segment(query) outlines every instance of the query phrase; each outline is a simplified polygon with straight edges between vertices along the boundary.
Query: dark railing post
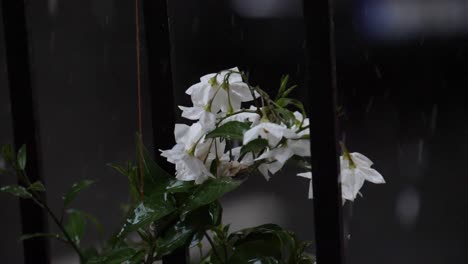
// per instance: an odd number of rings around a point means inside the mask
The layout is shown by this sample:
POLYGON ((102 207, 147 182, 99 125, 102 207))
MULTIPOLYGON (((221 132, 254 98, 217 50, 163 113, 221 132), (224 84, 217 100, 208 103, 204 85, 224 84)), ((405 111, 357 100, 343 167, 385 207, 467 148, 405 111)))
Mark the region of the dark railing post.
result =
MULTIPOLYGON (((147 76, 149 76, 149 82, 152 110, 153 136, 156 161, 167 171, 172 171, 173 169, 159 154, 158 149, 167 149, 172 148, 175 143, 173 132, 175 121, 174 104, 175 104, 172 78, 171 57, 171 48, 170 33, 167 4, 166 0, 143 0, 143 14, 146 43, 147 60, 148 65, 147 72, 147 76)), ((181 264, 188 263, 188 248, 181 248, 170 255, 163 258, 163 264, 181 264)))
MULTIPOLYGON (((26 144, 28 157, 26 171, 29 177, 33 182, 41 179, 41 173, 39 157, 39 133, 33 91, 31 83, 31 77, 28 40, 24 1, 20 0, 2 0, 2 9, 8 77, 10 92, 14 139, 15 146, 17 150, 21 145, 26 144)), ((23 234, 38 233, 47 233, 47 223, 44 211, 31 200, 21 200, 20 205, 22 228, 23 234)), ((49 245, 46 239, 33 239, 23 241, 24 251, 24 260, 26 264, 35 264, 50 263, 50 254, 49 245)))
POLYGON ((336 264, 344 263, 344 256, 341 211, 341 189, 338 181, 339 173, 336 114, 336 65, 334 52, 332 0, 303 0, 304 18, 306 25, 307 49, 307 84, 309 88, 310 100, 310 118, 315 125, 311 127, 312 168, 313 174, 314 206, 317 263, 336 264))

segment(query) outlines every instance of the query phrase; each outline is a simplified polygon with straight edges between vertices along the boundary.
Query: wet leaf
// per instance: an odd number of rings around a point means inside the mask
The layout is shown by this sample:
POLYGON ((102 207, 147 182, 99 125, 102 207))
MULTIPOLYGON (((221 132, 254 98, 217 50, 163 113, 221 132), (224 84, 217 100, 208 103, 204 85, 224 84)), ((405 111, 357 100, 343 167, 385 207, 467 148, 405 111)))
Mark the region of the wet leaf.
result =
POLYGON ((211 132, 207 134, 206 138, 215 138, 220 137, 222 138, 242 140, 243 138, 244 133, 249 129, 250 129, 250 124, 245 122, 233 121, 224 124, 220 126, 211 132))
POLYGON ((160 219, 168 215, 176 210, 171 201, 167 200, 166 196, 160 195, 154 195, 152 196, 145 196, 145 200, 137 204, 127 218, 122 228, 117 236, 117 242, 123 239, 130 233, 136 231, 140 228, 147 226, 151 223, 160 219))
POLYGON ((70 204, 76 197, 81 191, 87 188, 95 182, 91 180, 84 180, 73 184, 71 190, 66 194, 65 194, 63 198, 64 202, 64 207, 67 208, 70 204))
POLYGON ((250 152, 258 153, 259 152, 266 148, 268 146, 268 142, 267 140, 262 138, 258 138, 249 142, 249 143, 241 147, 240 155, 241 157, 245 155, 250 152))
POLYGON ((188 199, 187 204, 182 208, 183 215, 191 211, 200 207, 211 203, 218 199, 227 193, 233 191, 241 185, 241 181, 231 179, 226 177, 227 178, 214 179, 206 180, 203 184, 199 185, 192 195, 188 199))
POLYGON ((0 192, 2 192, 10 194, 17 197, 25 199, 29 199, 32 198, 32 194, 23 187, 21 186, 14 185, 10 186, 5 186, 1 188, 0 187, 0 192))
POLYGON ((137 251, 131 248, 118 248, 111 251, 107 252, 101 256, 93 258, 88 260, 87 264, 139 264, 143 262, 145 256, 144 251, 137 251))
POLYGON ((28 189, 36 192, 42 192, 46 191, 45 186, 41 183, 43 182, 38 181, 36 182, 35 182, 28 187, 28 189))
POLYGON ((17 157, 17 159, 18 165, 21 170, 25 170, 27 158, 27 152, 26 145, 22 145, 18 152, 17 157))
POLYGON ((73 210, 69 210, 68 213, 67 221, 64 227, 67 232, 72 240, 72 241, 78 245, 80 244, 82 236, 83 236, 86 224, 86 219, 84 215, 81 212, 73 210))

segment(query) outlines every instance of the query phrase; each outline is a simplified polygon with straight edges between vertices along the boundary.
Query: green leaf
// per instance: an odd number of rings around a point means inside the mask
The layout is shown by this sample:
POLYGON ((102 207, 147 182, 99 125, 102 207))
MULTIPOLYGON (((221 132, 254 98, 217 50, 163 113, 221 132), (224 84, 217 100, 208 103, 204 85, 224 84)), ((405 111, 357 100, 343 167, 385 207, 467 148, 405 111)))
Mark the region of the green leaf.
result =
POLYGON ((217 201, 216 201, 208 205, 203 206, 188 213, 184 220, 180 219, 173 225, 157 240, 158 248, 158 255, 161 256, 169 254, 178 248, 187 245, 191 242, 192 245, 200 242, 203 237, 205 231, 209 229, 214 228, 219 225, 221 221, 222 209, 221 204, 217 201))
POLYGON ((234 233, 229 236, 229 240, 235 249, 229 263, 244 263, 243 261, 250 259, 268 259, 272 258, 281 261, 278 263, 296 263, 298 248, 298 244, 294 235, 290 232, 276 225, 271 224, 267 224, 251 228, 244 229, 234 233))
POLYGON ((163 169, 152 159, 150 154, 146 148, 140 144, 140 138, 138 133, 135 138, 135 142, 137 147, 137 160, 143 159, 141 162, 143 167, 144 181, 144 192, 145 194, 149 193, 162 192, 164 191, 168 183, 169 179, 173 179, 174 177, 163 169))
POLYGON ((184 223, 180 222, 171 227, 165 234, 163 237, 158 238, 157 242, 158 248, 158 256, 163 256, 172 253, 176 249, 181 247, 187 244, 191 239, 195 231, 184 223))
POLYGON ((245 132, 250 129, 250 123, 241 122, 237 121, 232 121, 224 124, 220 126, 211 132, 207 134, 206 138, 214 138, 219 137, 223 138, 232 139, 242 140, 245 132))
POLYGON ((37 181, 35 182, 28 187, 28 190, 31 190, 37 192, 42 192, 46 191, 45 186, 39 181, 37 181))
POLYGON ((0 192, 2 192, 10 194, 20 198, 27 199, 28 199, 32 198, 32 194, 29 192, 24 187, 15 185, 11 185, 13 186, 5 186, 1 188, 0 187, 0 192))
POLYGON ((182 209, 182 215, 184 215, 188 212, 203 206, 211 203, 218 199, 227 193, 233 191, 241 185, 241 181, 231 179, 226 177, 227 178, 214 179, 210 179, 206 181, 198 187, 190 197, 185 205, 182 209))
POLYGON ((303 104, 299 100, 290 98, 281 98, 276 101, 276 102, 279 106, 284 108, 290 105, 294 106, 299 109, 304 116, 306 116, 305 110, 303 104))
POLYGON ((166 188, 166 191, 170 193, 184 193, 189 191, 195 187, 194 182, 192 181, 181 181, 176 179, 172 179, 174 180, 171 180, 166 188))
POLYGON ((289 88, 285 91, 283 93, 281 96, 283 97, 287 97, 296 87, 297 89, 297 85, 295 85, 289 88))
POLYGON ((289 79, 289 75, 283 75, 281 78, 280 85, 280 89, 279 87, 278 93, 276 97, 276 99, 278 99, 282 97, 282 95, 284 92, 286 90, 289 79))
POLYGON ((130 162, 127 163, 127 168, 117 164, 106 164, 121 174, 127 177, 129 184, 130 193, 134 201, 137 200, 140 195, 139 192, 138 180, 137 178, 139 173, 138 171, 138 167, 135 166, 130 162))
POLYGON ((86 220, 85 216, 81 212, 73 210, 70 210, 66 213, 68 213, 67 221, 64 227, 67 232, 74 243, 78 245, 80 244, 82 236, 83 236, 86 224, 86 220))
POLYGON ((91 222, 99 233, 101 235, 105 234, 104 233, 104 228, 103 226, 97 218, 90 214, 83 212, 81 212, 84 217, 91 222))
POLYGON ((28 234, 22 235, 19 239, 20 241, 37 238, 53 238, 64 241, 63 240, 65 239, 58 234, 46 233, 35 233, 33 234, 28 234))
POLYGON ((84 180, 73 184, 70 191, 66 194, 65 194, 63 198, 64 202, 64 207, 67 208, 70 204, 76 197, 81 191, 87 188, 95 182, 91 180, 84 180))
POLYGON ((2 154, 3 158, 9 165, 13 165, 14 164, 15 156, 15 152, 14 148, 11 144, 7 144, 2 147, 2 154))
POLYGON ((146 196, 144 201, 137 204, 127 218, 122 228, 116 237, 117 241, 120 241, 125 238, 128 234, 148 225, 153 222, 158 220, 168 215, 176 210, 171 201, 165 195, 161 195, 157 194, 159 195, 146 196))
POLYGON ((26 145, 22 145, 18 152, 17 157, 17 159, 18 165, 21 170, 25 170, 27 158, 27 152, 26 145))
POLYGON ((251 152, 257 153, 261 151, 267 147, 268 145, 268 141, 265 139, 259 138, 249 142, 249 143, 241 147, 240 156, 242 157, 248 153, 251 152))
POLYGON ((144 257, 145 256, 144 251, 137 251, 131 248, 118 248, 108 252, 107 252, 101 256, 93 258, 88 260, 87 264, 134 264, 139 263, 137 264, 143 263, 144 257))

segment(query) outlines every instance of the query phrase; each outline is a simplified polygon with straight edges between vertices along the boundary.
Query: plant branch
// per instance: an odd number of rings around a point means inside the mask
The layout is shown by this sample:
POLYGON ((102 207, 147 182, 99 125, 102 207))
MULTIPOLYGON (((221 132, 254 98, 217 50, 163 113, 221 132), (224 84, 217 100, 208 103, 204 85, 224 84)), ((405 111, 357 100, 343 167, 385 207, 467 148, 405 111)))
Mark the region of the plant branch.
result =
MULTIPOLYGON (((213 252, 218 259, 222 262, 223 261, 219 254, 218 253, 216 249, 213 241, 207 232, 208 231, 204 231, 204 234, 210 244, 212 248, 213 252)), ((227 258, 227 254, 225 257, 227 258)))
POLYGON ((55 215, 52 211, 50 207, 38 197, 38 195, 33 192, 32 192, 34 199, 40 206, 46 210, 46 211, 63 234, 68 242, 76 252, 78 254, 81 261, 85 261, 85 258, 83 254, 76 243, 73 241, 71 237, 65 229, 62 224, 60 220, 55 215))

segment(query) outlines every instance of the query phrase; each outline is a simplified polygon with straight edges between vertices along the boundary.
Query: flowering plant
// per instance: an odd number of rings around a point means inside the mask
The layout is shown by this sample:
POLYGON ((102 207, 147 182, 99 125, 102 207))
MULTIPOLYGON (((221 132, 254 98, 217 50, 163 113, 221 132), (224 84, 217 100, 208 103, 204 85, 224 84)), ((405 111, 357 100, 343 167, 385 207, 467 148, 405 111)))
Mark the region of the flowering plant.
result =
MULTIPOLYGON (((186 92, 191 98, 193 105, 188 107, 180 106, 183 117, 193 121, 190 125, 176 123, 174 131, 176 144, 170 150, 161 150, 161 155, 175 166, 175 177, 162 169, 151 159, 146 149, 137 141, 139 162, 129 163, 125 166, 111 165, 128 178, 132 200, 122 227, 104 248, 96 249, 86 249, 80 244, 86 222, 96 222, 94 218, 69 206, 79 192, 91 185, 93 181, 83 181, 75 184, 64 197, 62 216, 58 218, 41 198, 41 193, 46 190, 41 182, 31 183, 25 172, 26 152, 22 147, 16 155, 10 145, 3 148, 3 156, 10 166, 10 170, 2 173, 16 175, 23 185, 5 186, 0 190, 25 199, 31 199, 46 210, 61 230, 61 234, 26 234, 22 239, 30 239, 43 236, 59 239, 69 243, 78 254, 82 263, 152 263, 181 247, 198 245, 200 249, 200 263, 299 263, 303 264, 314 263, 314 257, 305 252, 311 243, 299 241, 293 233, 273 224, 268 224, 233 232, 222 221, 222 208, 219 198, 241 186, 246 178, 258 172, 267 180, 279 171, 290 160, 298 161, 306 171, 297 175, 310 179, 308 198, 313 198, 309 157, 310 153, 310 122, 300 101, 289 97, 295 86, 288 87, 288 76, 282 77, 277 95, 272 97, 258 87, 251 86, 245 75, 236 68, 202 76, 200 82, 190 87, 186 92), (211 248, 204 255, 201 249, 204 237, 211 248)), ((375 170, 371 168, 372 162, 362 154, 349 152, 342 143, 342 155, 340 159, 343 202, 354 201, 366 180, 375 183, 385 183, 383 177, 375 170)))

